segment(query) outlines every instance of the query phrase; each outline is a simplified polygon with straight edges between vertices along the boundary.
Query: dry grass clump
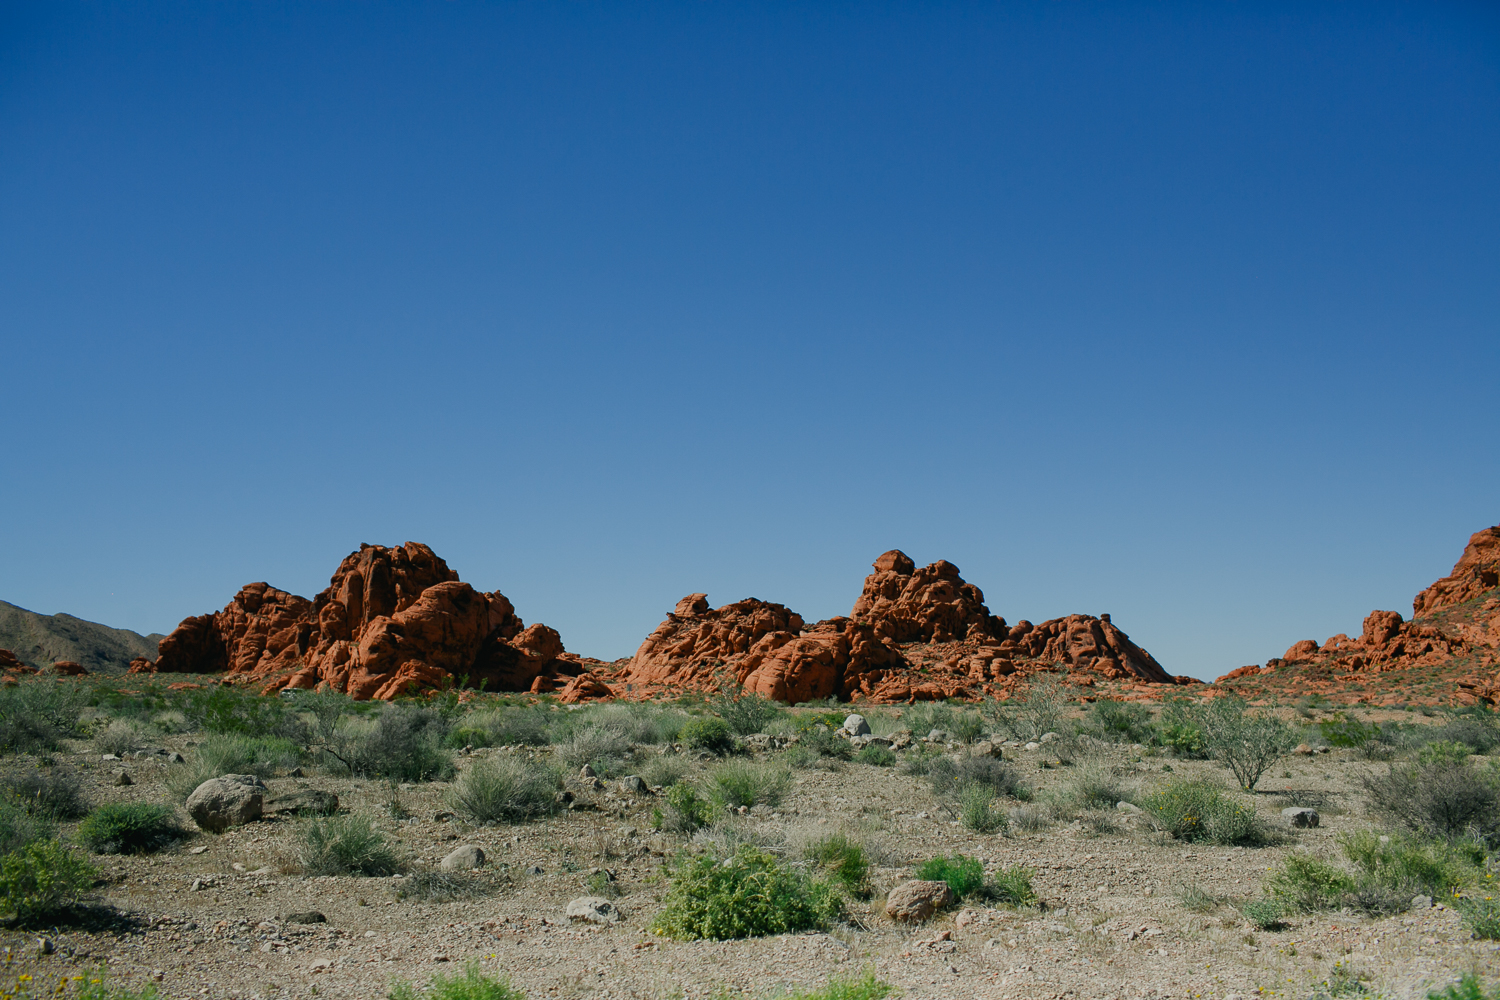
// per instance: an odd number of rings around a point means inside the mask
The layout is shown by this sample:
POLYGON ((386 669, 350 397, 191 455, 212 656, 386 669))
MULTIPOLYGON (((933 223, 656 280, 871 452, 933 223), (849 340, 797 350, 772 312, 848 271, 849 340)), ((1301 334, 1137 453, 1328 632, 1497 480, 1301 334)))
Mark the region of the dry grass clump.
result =
POLYGON ((515 756, 475 761, 454 783, 447 792, 446 801, 453 810, 477 825, 489 822, 520 822, 551 813, 557 809, 556 795, 561 787, 561 777, 554 769, 515 756))

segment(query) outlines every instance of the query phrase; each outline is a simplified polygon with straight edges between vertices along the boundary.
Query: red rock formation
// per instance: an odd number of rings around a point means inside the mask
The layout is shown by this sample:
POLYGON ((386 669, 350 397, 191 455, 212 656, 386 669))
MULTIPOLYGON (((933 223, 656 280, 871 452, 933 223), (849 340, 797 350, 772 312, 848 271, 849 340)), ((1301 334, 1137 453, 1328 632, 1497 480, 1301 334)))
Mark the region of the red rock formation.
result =
POLYGON ((1472 599, 1500 585, 1500 525, 1482 530, 1472 535, 1462 555, 1449 576, 1435 582, 1416 596, 1413 602, 1414 618, 1430 615, 1440 610, 1472 599))
POLYGON ((961 580, 958 567, 942 559, 918 570, 911 559, 899 550, 891 550, 877 558, 851 613, 851 619, 872 623, 879 637, 899 643, 922 642, 943 642, 966 639, 1005 638, 1005 622, 989 614, 980 589, 961 580))
POLYGON ((167 672, 219 672, 265 683, 268 689, 326 687, 359 698, 380 698, 457 684, 484 684, 491 690, 529 690, 539 676, 572 676, 583 669, 564 650, 557 632, 537 624, 526 630, 508 599, 498 592, 485 594, 458 580, 457 574, 427 546, 410 542, 394 548, 366 545, 345 558, 325 589, 312 602, 261 583, 247 585, 222 612, 187 619, 161 643, 159 659, 151 669, 167 672))
POLYGON ((36 669, 22 662, 10 649, 0 649, 0 671, 11 676, 38 673, 36 669))
POLYGON ((1112 624, 1110 614, 1099 616, 1073 615, 1044 622, 1036 627, 1023 620, 1009 630, 1000 646, 1001 651, 1029 657, 1042 663, 1066 665, 1076 670, 1085 670, 1111 680, 1130 680, 1161 684, 1174 683, 1174 678, 1146 651, 1135 645, 1124 632, 1112 624))
POLYGON ((86 676, 89 672, 80 664, 73 661, 57 661, 52 666, 52 672, 61 676, 86 676))

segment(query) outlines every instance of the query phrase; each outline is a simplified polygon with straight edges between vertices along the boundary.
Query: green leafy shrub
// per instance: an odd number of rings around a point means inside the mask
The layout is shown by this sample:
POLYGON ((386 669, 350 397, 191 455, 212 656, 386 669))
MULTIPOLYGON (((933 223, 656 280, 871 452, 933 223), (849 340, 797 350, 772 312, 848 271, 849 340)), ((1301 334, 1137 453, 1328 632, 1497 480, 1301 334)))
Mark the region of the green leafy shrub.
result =
POLYGON ((709 774, 709 793, 714 801, 724 807, 753 806, 758 804, 775 805, 780 801, 791 783, 790 773, 784 768, 777 765, 750 761, 736 760, 717 765, 709 774))
POLYGON ((690 748, 717 754, 724 754, 733 749, 733 739, 729 726, 723 719, 705 716, 692 718, 684 724, 679 734, 679 740, 690 748))
POLYGON ((653 811, 654 826, 666 832, 677 833, 690 833, 710 823, 717 811, 715 804, 700 797, 693 786, 684 781, 680 781, 666 789, 662 797, 662 804, 653 811))
POLYGON ((1465 973, 1458 984, 1450 984, 1441 992, 1431 992, 1427 994, 1428 1000, 1500 1000, 1500 983, 1496 984, 1494 990, 1486 992, 1481 980, 1474 973, 1465 973))
POLYGON ((1180 840, 1228 845, 1259 843, 1265 839, 1266 833, 1252 806, 1242 804, 1229 796, 1217 785, 1200 781, 1180 781, 1171 783, 1142 799, 1139 804, 1162 828, 1180 840))
POLYGON ((1114 809, 1118 802, 1131 800, 1135 796, 1104 760, 1087 759, 1074 769, 1072 776, 1054 794, 1054 799, 1061 807, 1084 810, 1114 809))
POLYGON ((674 755, 652 756, 640 769, 640 776, 649 786, 666 788, 678 783, 688 772, 690 766, 681 758, 674 755))
POLYGON ((37 841, 49 839, 55 835, 56 825, 48 815, 29 809, 29 803, 12 793, 0 793, 0 854, 7 854, 37 841))
POLYGON ((983 864, 977 859, 956 853, 949 856, 931 858, 919 865, 916 871, 916 878, 927 881, 942 881, 947 883, 954 896, 960 899, 979 892, 984 886, 985 881, 983 864))
POLYGON ((79 982, 75 1000, 159 1000, 160 996, 154 985, 148 983, 139 989, 109 985, 106 971, 101 968, 83 973, 79 982))
POLYGON ((1378 726, 1349 719, 1341 712, 1330 718, 1317 723, 1324 740, 1331 746, 1343 748, 1360 748, 1372 740, 1380 739, 1381 731, 1378 726))
POLYGON ((872 743, 861 749, 853 755, 852 760, 857 763, 880 767, 893 767, 897 761, 897 755, 889 748, 879 744, 872 743))
POLYGON ((1340 844, 1345 855, 1368 880, 1378 885, 1398 892, 1396 898, 1409 902, 1411 897, 1420 893, 1436 897, 1449 895, 1474 879, 1476 873, 1471 860, 1448 844, 1395 835, 1382 836, 1367 830, 1341 837, 1340 844))
POLYGON ((1030 906, 1036 904, 1037 898, 1032 882, 1035 872, 1031 869, 1018 865, 1000 868, 986 887, 987 893, 992 899, 1018 906, 1030 906))
POLYGON ((1284 927, 1285 905, 1278 899, 1259 899, 1247 901, 1241 904, 1240 911, 1253 926, 1263 931, 1275 931, 1284 927))
POLYGON ((543 765, 516 757, 500 757, 475 761, 448 789, 445 799, 450 808, 475 824, 490 822, 518 822, 549 814, 557 808, 556 796, 561 786, 560 776, 554 770, 543 765))
POLYGON ((687 860, 673 875, 663 908, 651 925, 653 930, 679 940, 705 939, 722 940, 826 928, 842 914, 843 900, 831 883, 811 877, 781 863, 769 852, 745 845, 723 862, 707 856, 687 860))
POLYGON ((77 685, 67 682, 29 680, 21 684, 0 686, 0 753, 32 753, 59 750, 61 738, 79 735, 82 725, 80 718, 84 705, 84 693, 77 685))
POLYGON ((13 914, 20 923, 30 923, 72 904, 92 885, 99 873, 86 860, 57 841, 49 839, 35 842, 0 858, 0 907, 13 914))
POLYGON ((82 782, 77 772, 69 768, 54 767, 49 769, 35 769, 13 770, 0 777, 0 793, 8 792, 24 804, 28 812, 60 820, 78 819, 89 811, 89 806, 82 782))
POLYGON ((758 695, 740 692, 732 696, 725 694, 711 700, 708 706, 722 718, 732 733, 743 736, 761 732, 770 723, 785 715, 785 711, 776 703, 758 695))
POLYGON ((385 841, 384 835, 374 828, 369 818, 356 813, 306 821, 298 832, 298 859, 305 872, 312 875, 347 875, 386 876, 398 873, 403 867, 402 860, 385 841))
POLYGON ((395 984, 388 995, 391 1000, 478 1000, 527 1000, 524 993, 511 987, 507 978, 494 979, 483 974, 477 961, 467 963, 462 973, 451 977, 440 973, 435 974, 424 989, 419 992, 407 981, 401 981, 395 984))
POLYGON ((1222 697, 1212 699, 1197 710, 1194 720, 1201 731, 1207 751, 1230 769, 1245 791, 1253 790, 1263 773, 1301 742, 1301 734, 1296 728, 1268 713, 1255 713, 1239 698, 1222 697))
POLYGON ((985 732, 985 719, 977 712, 961 711, 954 714, 948 726, 948 730, 953 738, 966 745, 975 743, 985 732))
POLYGON ((1280 867, 1265 880, 1264 887, 1269 896, 1283 904, 1288 911, 1309 912, 1340 906, 1345 898, 1356 890, 1357 883, 1353 876, 1339 867, 1302 853, 1292 853, 1285 858, 1280 867))
POLYGON ((802 852, 805 859, 817 865, 852 894, 862 898, 868 896, 870 892, 868 881, 869 861, 863 846, 842 833, 836 833, 811 842, 802 852))
POLYGON ((1094 730, 1107 740, 1122 743, 1150 743, 1156 740, 1156 729, 1152 722, 1151 711, 1147 706, 1135 703, 1101 699, 1093 704, 1090 721, 1094 730))
POLYGON ((354 775, 389 778, 402 783, 446 779, 454 773, 452 754, 445 748, 450 722, 435 709, 397 703, 385 708, 371 726, 357 726, 346 729, 349 737, 344 744, 343 753, 336 755, 354 775))
POLYGON ((1452 840, 1467 837, 1483 840, 1492 846, 1500 845, 1500 781, 1468 764, 1436 761, 1422 765, 1391 766, 1385 774, 1365 777, 1364 785, 1371 811, 1422 835, 1452 840))
POLYGON ((850 979, 833 976, 824 987, 808 991, 798 991, 786 995, 784 1000, 884 1000, 892 995, 894 988, 891 984, 876 979, 873 971, 868 971, 858 979, 850 979))
POLYGON ((96 853, 109 854, 129 854, 154 852, 168 846, 185 835, 170 807, 152 803, 109 803, 96 808, 80 823, 77 834, 80 841, 96 853))
POLYGON ((854 749, 851 743, 846 739, 836 736, 834 730, 825 726, 818 725, 799 731, 799 743, 793 749, 802 748, 815 754, 819 757, 845 761, 850 760, 854 754, 854 749))
POLYGON ((549 743, 550 712, 542 708, 513 706, 509 707, 476 710, 461 717, 445 741, 450 747, 459 748, 466 746, 478 747, 523 745, 544 746, 549 743))
POLYGON ((1500 940, 1500 901, 1495 898, 1493 887, 1488 890, 1491 895, 1479 895, 1459 897, 1456 901, 1456 906, 1474 938, 1485 940, 1500 940))
POLYGON ((981 784, 971 784, 963 787, 958 794, 959 818, 965 828, 978 833, 990 833, 1005 827, 1008 821, 1006 813, 996 805, 994 790, 990 786, 981 784))
POLYGON ((1426 744, 1418 751, 1417 758, 1418 765, 1456 765, 1467 764, 1470 756, 1474 752, 1472 747, 1466 744, 1449 740, 1436 740, 1426 744))
POLYGON ((228 774, 253 774, 264 779, 297 767, 302 755, 297 746, 287 739, 273 736, 256 736, 234 733, 207 736, 186 763, 173 766, 168 772, 164 783, 179 799, 184 800, 205 781, 228 774))

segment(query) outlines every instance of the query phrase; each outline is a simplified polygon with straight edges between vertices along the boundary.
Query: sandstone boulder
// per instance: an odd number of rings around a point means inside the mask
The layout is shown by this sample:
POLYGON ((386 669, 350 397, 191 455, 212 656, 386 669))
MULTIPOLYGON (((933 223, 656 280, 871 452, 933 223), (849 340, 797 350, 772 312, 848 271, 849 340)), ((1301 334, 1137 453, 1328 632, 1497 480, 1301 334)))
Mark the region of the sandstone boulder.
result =
POLYGON ((339 807, 339 798, 335 793, 313 789, 300 789, 268 800, 263 803, 263 813, 279 812, 295 815, 331 815, 337 812, 339 807))
POLYGON ((53 664, 51 670, 54 673, 61 676, 84 676, 88 674, 87 669, 77 662, 71 661, 58 661, 53 664))
POLYGON ((266 788, 259 778, 253 775, 225 775, 201 783, 189 796, 186 803, 187 811, 196 824, 207 832, 220 833, 232 826, 239 826, 255 820, 261 816, 266 788))
POLYGON ((962 580, 957 566, 942 559, 918 570, 910 558, 898 550, 890 550, 876 560, 850 615, 851 619, 872 624, 878 637, 898 643, 951 641, 964 639, 1001 638, 1006 634, 1004 621, 989 614, 980 589, 962 580))
POLYGON ((566 916, 571 921, 606 925, 618 922, 621 918, 620 911, 608 900, 601 897, 580 897, 569 901, 566 910, 566 916))
POLYGON ((13 675, 34 674, 38 671, 21 661, 10 649, 0 649, 0 671, 13 675))
POLYGON ((895 920, 903 922, 918 922, 928 920, 934 913, 954 903, 953 893, 945 881, 912 880, 901 884, 889 893, 885 908, 886 914, 895 920))
POLYGON ((1065 664, 1076 670, 1086 670, 1109 679, 1126 679, 1157 683, 1173 683, 1174 679, 1147 651, 1135 645, 1123 631, 1113 625, 1110 615, 1091 616, 1078 614, 1047 621, 1035 626, 1024 620, 1007 630, 1005 639, 1000 645, 1001 651, 1030 658, 1044 664, 1065 664))
POLYGON ((1450 575, 1435 582, 1417 595, 1413 602, 1414 617, 1428 616, 1447 607, 1464 602, 1500 585, 1500 525, 1474 533, 1450 575))
POLYGON ((476 869, 484 866, 486 862, 485 852, 479 847, 475 845, 464 845, 454 849, 439 862, 439 868, 444 871, 459 871, 476 869))

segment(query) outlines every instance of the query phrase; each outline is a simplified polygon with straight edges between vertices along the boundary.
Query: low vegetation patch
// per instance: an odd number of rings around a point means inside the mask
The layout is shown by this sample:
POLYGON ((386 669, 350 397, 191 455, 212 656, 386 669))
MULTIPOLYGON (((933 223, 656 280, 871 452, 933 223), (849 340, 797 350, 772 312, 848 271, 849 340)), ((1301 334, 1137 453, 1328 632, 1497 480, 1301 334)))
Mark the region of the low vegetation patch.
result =
POLYGON ((23 684, 0 686, 0 754, 34 753, 59 750, 62 738, 80 735, 82 728, 80 718, 84 705, 84 695, 79 687, 67 683, 33 680, 23 684))
POLYGON ((0 795, 7 792, 23 803, 29 812, 59 820, 77 819, 87 814, 89 807, 81 779, 75 770, 58 766, 49 769, 35 768, 13 770, 0 777, 0 795))
POLYGON ((9 913, 21 924, 31 924, 75 903, 92 885, 99 872, 83 857, 54 839, 37 841, 0 858, 0 909, 9 913))
POLYGON ((726 808, 749 807, 759 804, 772 805, 779 803, 791 783, 791 775, 785 768, 774 764, 740 760, 724 762, 709 773, 709 794, 716 803, 726 808))
POLYGON ((988 785, 975 783, 964 786, 958 793, 958 805, 959 819, 965 828, 978 833, 991 833, 1005 828, 1008 822, 1008 815, 997 802, 994 790, 988 785))
POLYGON ((1205 842, 1223 845, 1252 845, 1262 843, 1269 837, 1253 807, 1237 801, 1217 784, 1200 781, 1176 781, 1140 799, 1140 807, 1165 830, 1178 839, 1190 842, 1205 842))
POLYGON ((230 774, 253 774, 264 779, 295 768, 302 758, 298 746, 286 738, 271 736, 253 736, 242 734, 214 734, 204 739, 191 758, 185 763, 174 766, 168 773, 165 783, 170 790, 183 801, 204 781, 230 774))
POLYGON ((985 877, 983 864, 978 859, 959 854, 935 857, 922 862, 916 869, 916 878, 926 881, 945 881, 956 898, 961 899, 979 892, 984 887, 985 877))
POLYGON ((94 809, 79 825, 77 834, 80 841, 97 854, 133 854, 154 852, 170 845, 185 835, 170 806, 147 803, 109 803, 94 809))
POLYGON ((893 994, 894 988, 891 984, 876 979, 873 971, 867 971, 863 976, 856 978, 831 977, 826 986, 809 991, 798 991, 784 995, 783 1000, 884 1000, 893 994))
POLYGON ((757 695, 738 692, 732 695, 726 694, 713 699, 709 703, 710 707, 726 724, 732 733, 743 736, 762 732, 772 722, 785 716, 785 711, 779 704, 757 695))
POLYGON ((959 757, 937 756, 927 761, 927 776, 935 794, 955 798, 965 787, 982 786, 990 789, 994 796, 1029 798, 1029 793, 1014 767, 999 758, 965 756, 959 757))
POLYGON ((802 850, 803 857, 819 867, 851 894, 861 898, 869 897, 868 873, 870 865, 864 846, 842 833, 836 833, 811 842, 802 850))
POLYGON ((385 840, 384 835, 374 828, 369 818, 356 814, 350 814, 307 821, 299 831, 298 860, 305 872, 312 875, 345 875, 386 876, 398 873, 404 866, 401 858, 385 840))
POLYGON ((836 888, 826 880, 814 878, 781 862, 770 852, 746 845, 722 862, 708 855, 684 861, 673 875, 663 908, 651 925, 653 930, 679 940, 707 939, 720 940, 825 929, 843 913, 843 900, 836 888))
POLYGON ((557 808, 556 796, 561 784, 561 778, 554 769, 516 757, 477 760, 455 781, 446 794, 446 801, 450 808, 478 826, 491 821, 514 823, 549 814, 557 808))
POLYGON ((508 980, 503 977, 496 979, 483 974, 477 961, 470 961, 461 973, 450 977, 440 973, 435 974, 424 988, 418 989, 407 981, 396 982, 388 995, 391 1000, 527 1000, 524 993, 511 987, 508 980))
POLYGON ((861 749, 853 755, 852 760, 857 763, 880 767, 893 767, 897 761, 897 756, 890 748, 877 744, 872 743, 861 749))
POLYGON ((661 803, 653 812, 653 822, 656 828, 670 833, 689 834, 711 823, 718 810, 714 803, 700 796, 692 785, 684 781, 679 781, 664 791, 661 803))
POLYGON ((1493 771, 1485 772, 1465 762, 1437 759, 1426 763, 1392 765, 1385 774, 1364 778, 1364 785, 1370 808, 1373 813, 1421 835, 1452 840, 1471 838, 1482 840, 1492 847, 1500 846, 1500 781, 1493 771))
POLYGON ((1493 989, 1487 991, 1481 979, 1473 973, 1465 973, 1458 984, 1451 984, 1440 992, 1432 991, 1427 994, 1428 1000, 1500 1000, 1500 982, 1496 983, 1493 989))
POLYGON ((56 825, 47 814, 31 809, 29 802, 10 792, 0 792, 0 854, 7 854, 33 843, 54 836, 56 825))
POLYGON ((679 734, 679 740, 689 748, 722 755, 733 749, 733 738, 729 726, 723 719, 707 716, 693 717, 684 724, 679 734))

